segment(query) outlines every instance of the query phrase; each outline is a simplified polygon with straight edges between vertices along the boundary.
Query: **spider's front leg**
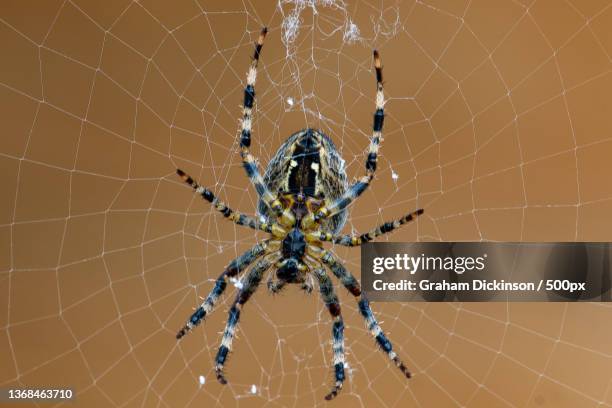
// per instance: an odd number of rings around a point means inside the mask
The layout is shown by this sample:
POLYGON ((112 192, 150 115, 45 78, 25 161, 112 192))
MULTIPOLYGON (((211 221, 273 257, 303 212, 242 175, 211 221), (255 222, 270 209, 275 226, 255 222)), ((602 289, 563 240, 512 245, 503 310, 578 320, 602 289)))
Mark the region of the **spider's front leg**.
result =
POLYGON ((326 265, 348 290, 352 294, 356 297, 360 297, 358 304, 360 312, 365 320, 368 329, 374 338, 379 347, 383 350, 406 377, 410 378, 411 374, 405 365, 393 349, 392 344, 382 330, 374 316, 368 301, 362 293, 360 285, 356 278, 343 266, 341 262, 334 257, 331 252, 308 245, 307 249, 309 255, 319 259, 326 265))
POLYGON ((247 274, 242 281, 242 287, 238 293, 230 309, 226 326, 223 334, 222 341, 215 359, 215 368, 217 379, 222 385, 228 383, 223 373, 224 364, 227 360, 228 354, 232 347, 232 344, 237 324, 238 324, 242 307, 247 302, 258 287, 266 270, 281 256, 275 253, 271 259, 265 258, 261 259, 247 274))
POLYGON ((207 297, 191 316, 185 326, 177 333, 176 338, 180 339, 195 327, 200 324, 203 319, 211 312, 217 300, 225 290, 227 286, 227 278, 235 276, 245 269, 257 259, 272 249, 269 246, 270 241, 266 240, 259 243, 232 261, 220 275, 216 280, 215 285, 207 297))
POLYGON ((334 291, 331 280, 322 268, 318 268, 312 273, 317 277, 321 296, 331 315, 333 320, 332 332, 333 340, 333 358, 335 383, 330 393, 326 395, 325 399, 330 400, 337 396, 342 387, 345 378, 344 365, 345 361, 344 342, 344 325, 341 313, 341 310, 338 298, 334 291))

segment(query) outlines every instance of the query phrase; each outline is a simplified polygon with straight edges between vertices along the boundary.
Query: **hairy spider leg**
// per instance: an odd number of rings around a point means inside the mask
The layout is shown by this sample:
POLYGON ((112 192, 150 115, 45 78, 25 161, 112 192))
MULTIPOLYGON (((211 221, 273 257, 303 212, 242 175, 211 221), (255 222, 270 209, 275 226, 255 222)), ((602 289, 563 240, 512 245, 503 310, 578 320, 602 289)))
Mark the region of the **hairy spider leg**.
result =
POLYGON ((359 283, 357 279, 343 266, 341 262, 334 257, 330 251, 323 250, 320 255, 320 259, 332 272, 336 278, 340 280, 341 284, 354 296, 359 296, 361 293, 361 288, 359 283))
POLYGON ((215 285, 209 294, 201 304, 191 316, 185 326, 177 333, 176 338, 180 339, 205 319, 206 315, 210 313, 219 297, 223 294, 227 286, 227 278, 235 276, 245 269, 257 259, 266 253, 268 249, 268 239, 257 244, 247 251, 233 260, 229 264, 216 280, 215 285))
POLYGON ((369 331, 375 339, 382 351, 384 351, 399 369, 408 379, 412 376, 410 372, 393 349, 392 343, 390 341, 385 335, 374 316, 372 311, 369 305, 369 301, 362 295, 361 299, 358 301, 358 305, 360 312, 364 318, 369 331))
POLYGON ((362 293, 359 283, 345 267, 328 251, 324 250, 320 258, 322 262, 330 268, 334 274, 350 292, 356 297, 361 296, 360 300, 358 301, 358 305, 360 312, 364 318, 368 329, 374 338, 379 347, 383 350, 406 377, 410 378, 411 374, 405 365, 393 349, 392 343, 385 335, 375 318, 371 309, 368 301, 362 293))
POLYGON ((341 309, 337 295, 335 293, 331 279, 325 272, 323 268, 318 268, 312 273, 317 277, 321 296, 333 319, 332 333, 333 341, 332 346, 335 383, 331 391, 326 395, 325 399, 328 400, 335 398, 342 387, 345 377, 344 365, 345 361, 344 338, 344 325, 341 313, 341 309))
POLYGON ((177 169, 177 174, 181 177, 184 182, 192 187, 196 193, 200 194, 202 198, 212 204, 215 209, 216 210, 223 214, 224 217, 238 225, 245 226, 255 230, 259 230, 280 236, 285 232, 281 227, 275 224, 262 223, 255 218, 232 209, 217 197, 215 195, 212 191, 200 185, 189 175, 180 169, 177 169))
POLYGON ((255 98, 255 85, 257 74, 257 67, 260 55, 268 28, 264 27, 261 31, 255 46, 254 54, 252 60, 247 76, 247 84, 244 91, 243 112, 243 117, 241 123, 240 143, 243 166, 248 176, 255 188, 259 196, 265 204, 273 210, 280 219, 281 224, 292 227, 295 223, 295 218, 291 212, 283 208, 281 202, 267 187, 259 171, 255 157, 250 152, 252 124, 252 115, 255 98))
POLYGON ((378 52, 374 50, 373 55, 376 74, 377 85, 376 102, 376 110, 373 119, 373 131, 365 164, 366 174, 360 179, 352 184, 343 195, 339 197, 335 200, 319 209, 316 214, 310 216, 302 222, 307 228, 322 219, 330 217, 342 211, 363 193, 372 181, 377 165, 379 145, 382 140, 382 133, 384 118, 384 105, 385 103, 383 89, 382 68, 380 56, 378 52))
MULTIPOLYGON (((242 307, 249 299, 258 287, 262 279, 263 274, 273 264, 274 260, 263 258, 254 265, 249 271, 242 280, 242 287, 238 293, 230 309, 225 329, 223 335, 222 340, 215 359, 215 368, 217 380, 222 384, 228 383, 223 374, 223 368, 228 356, 229 351, 231 350, 236 328, 238 324, 242 307)), ((277 260, 280 256, 276 255, 277 260)))
POLYGON ((314 234, 314 237, 322 241, 332 242, 339 245, 352 247, 361 245, 371 241, 382 235, 389 233, 402 226, 416 219, 416 218, 424 213, 423 208, 402 217, 401 218, 390 222, 386 222, 367 232, 362 234, 342 235, 335 235, 321 231, 314 234))

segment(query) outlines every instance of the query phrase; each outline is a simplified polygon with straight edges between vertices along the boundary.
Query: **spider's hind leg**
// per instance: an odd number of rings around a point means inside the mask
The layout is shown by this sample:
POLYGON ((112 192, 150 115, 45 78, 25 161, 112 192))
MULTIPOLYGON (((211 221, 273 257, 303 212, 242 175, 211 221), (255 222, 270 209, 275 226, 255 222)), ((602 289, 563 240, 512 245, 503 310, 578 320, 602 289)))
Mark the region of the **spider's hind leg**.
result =
POLYGON ((257 68, 260 55, 267 32, 267 28, 265 26, 261 31, 256 43, 252 61, 247 76, 247 84, 244 91, 243 110, 243 115, 241 123, 240 140, 240 153, 244 169, 251 182, 254 186, 261 201, 273 211, 280 219, 282 225, 287 226, 293 226, 295 219, 290 210, 284 209, 279 199, 273 194, 265 183, 259 171, 256 158, 250 153, 252 124, 252 117, 255 98, 255 85, 257 74, 257 68))
POLYGON ((339 197, 331 202, 320 208, 316 214, 314 213, 305 218, 302 224, 308 227, 321 220, 332 216, 339 213, 347 207, 361 195, 368 187, 372 181, 377 167, 378 155, 379 147, 382 140, 382 135, 384 119, 384 108, 385 102, 383 90, 383 85, 382 68, 380 56, 378 52, 374 49, 373 56, 377 82, 376 103, 375 101, 376 109, 373 118, 373 129, 368 152, 365 163, 366 174, 354 183, 339 197))
POLYGON ((240 141, 241 155, 243 166, 248 176, 262 200, 277 213, 283 212, 280 204, 264 183, 263 179, 259 171, 255 157, 250 153, 252 124, 252 116, 255 99, 255 85, 257 74, 257 69, 259 58, 267 31, 264 26, 255 45, 255 49, 250 67, 247 76, 247 84, 244 91, 243 110, 243 115, 241 123, 240 141))

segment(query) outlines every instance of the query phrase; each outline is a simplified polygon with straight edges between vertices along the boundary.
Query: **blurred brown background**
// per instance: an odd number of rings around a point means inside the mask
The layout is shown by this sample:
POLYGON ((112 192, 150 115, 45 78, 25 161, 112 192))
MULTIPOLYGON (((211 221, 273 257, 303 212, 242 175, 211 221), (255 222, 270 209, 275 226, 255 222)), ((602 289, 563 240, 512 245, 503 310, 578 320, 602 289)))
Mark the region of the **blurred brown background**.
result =
MULTIPOLYGON (((230 291, 207 322, 177 344, 174 336, 225 264, 263 236, 227 223, 179 182, 174 172, 178 165, 215 191, 235 208, 252 214, 257 199, 239 164, 236 138, 244 80, 254 40, 262 24, 270 28, 259 68, 253 150, 264 165, 287 135, 306 126, 319 127, 333 138, 347 161, 349 178, 361 175, 371 127, 375 88, 370 50, 380 48, 385 69, 387 118, 377 180, 352 209, 346 231, 365 229, 418 207, 427 209, 424 218, 385 239, 396 241, 431 240, 553 241, 612 240, 612 72, 612 8, 607 0, 453 0, 340 2, 336 1, 162 1, 31 0, 2 2, 0 9, 0 99, 2 104, 0 237, 0 386, 71 386, 78 392, 73 407, 319 406, 331 384, 331 321, 317 294, 306 296, 294 287, 274 298, 261 289, 246 308, 226 371, 231 384, 222 387, 214 379, 213 360, 224 324, 230 291)), ((375 347, 350 296, 339 287, 346 322, 349 374, 343 392, 328 406, 466 407, 612 407, 612 307, 608 304, 396 304, 373 304, 376 316, 415 375, 408 383, 375 347)), ((359 249, 336 249, 352 270, 359 276, 359 249)))

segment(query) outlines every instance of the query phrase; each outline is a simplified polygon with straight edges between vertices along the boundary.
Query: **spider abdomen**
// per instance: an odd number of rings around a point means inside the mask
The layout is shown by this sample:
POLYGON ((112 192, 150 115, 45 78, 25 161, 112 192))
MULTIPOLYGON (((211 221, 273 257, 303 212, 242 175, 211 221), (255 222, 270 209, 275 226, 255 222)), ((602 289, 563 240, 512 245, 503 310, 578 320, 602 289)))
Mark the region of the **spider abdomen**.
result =
MULTIPOLYGON (((307 128, 293 134, 281 145, 270 161, 265 171, 264 182, 270 191, 277 194, 281 193, 306 196, 319 199, 334 200, 344 194, 348 187, 345 169, 345 163, 331 139, 319 130, 307 128)), ((345 223, 347 216, 346 211, 344 210, 321 222, 328 231, 338 232, 345 223)), ((258 207, 259 213, 270 220, 275 220, 275 216, 261 199, 258 207)))

